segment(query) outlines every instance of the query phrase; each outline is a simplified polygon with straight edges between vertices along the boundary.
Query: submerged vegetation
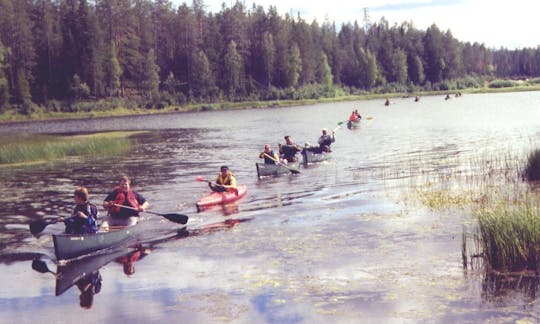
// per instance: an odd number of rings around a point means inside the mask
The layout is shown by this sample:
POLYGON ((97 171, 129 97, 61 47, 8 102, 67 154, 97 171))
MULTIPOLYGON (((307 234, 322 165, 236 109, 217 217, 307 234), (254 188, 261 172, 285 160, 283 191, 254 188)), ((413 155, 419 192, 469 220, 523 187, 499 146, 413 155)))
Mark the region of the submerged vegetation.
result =
POLYGON ((131 142, 128 137, 133 133, 117 132, 92 134, 70 136, 36 135, 20 137, 0 137, 0 165, 33 162, 39 162, 77 156, 85 156, 105 154, 118 154, 130 150, 131 146, 131 142))

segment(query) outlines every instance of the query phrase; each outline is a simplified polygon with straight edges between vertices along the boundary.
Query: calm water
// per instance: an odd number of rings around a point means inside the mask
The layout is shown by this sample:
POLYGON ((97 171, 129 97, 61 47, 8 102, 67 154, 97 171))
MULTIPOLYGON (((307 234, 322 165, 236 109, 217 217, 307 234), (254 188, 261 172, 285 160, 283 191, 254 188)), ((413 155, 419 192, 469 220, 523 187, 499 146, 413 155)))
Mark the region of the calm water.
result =
POLYGON ((461 174, 483 177, 483 161, 508 157, 521 162, 533 148, 537 148, 540 131, 540 92, 527 93, 468 95, 446 101, 443 96, 425 97, 416 103, 413 98, 396 100, 387 108, 382 100, 325 104, 298 107, 131 117, 94 120, 27 123, 0 126, 0 134, 35 133, 72 133, 117 130, 148 130, 134 137, 137 146, 127 156, 86 158, 17 168, 0 168, 2 207, 0 214, 0 271, 3 281, 0 291, 0 322, 99 322, 270 323, 435 322, 439 323, 540 321, 539 302, 535 295, 537 281, 525 288, 498 289, 502 285, 484 280, 481 272, 463 271, 461 256, 462 226, 474 226, 474 216, 463 210, 431 210, 414 201, 411 185, 461 174), (104 260, 100 271, 102 286, 89 310, 79 307, 79 290, 76 286, 55 297, 56 282, 53 274, 34 271, 31 266, 33 257, 40 256, 52 272, 56 271, 50 234, 61 231, 63 225, 51 225, 37 238, 30 235, 27 225, 31 219, 67 215, 72 204, 70 195, 76 186, 86 185, 98 206, 124 172, 132 177, 134 187, 150 201, 152 211, 164 213, 173 212, 189 214, 188 235, 174 235, 180 226, 146 213, 145 239, 168 237, 160 242, 145 242, 145 249, 152 252, 135 263, 135 274, 126 276, 119 261, 104 260), (323 127, 333 129, 355 109, 374 119, 362 121, 359 129, 338 128, 333 160, 301 169, 301 174, 258 180, 254 163, 266 142, 275 148, 287 133, 298 143, 315 143, 323 127), (197 176, 214 178, 220 165, 227 163, 239 181, 248 185, 248 195, 237 205, 196 213, 195 202, 208 191, 205 183, 195 181, 197 176))

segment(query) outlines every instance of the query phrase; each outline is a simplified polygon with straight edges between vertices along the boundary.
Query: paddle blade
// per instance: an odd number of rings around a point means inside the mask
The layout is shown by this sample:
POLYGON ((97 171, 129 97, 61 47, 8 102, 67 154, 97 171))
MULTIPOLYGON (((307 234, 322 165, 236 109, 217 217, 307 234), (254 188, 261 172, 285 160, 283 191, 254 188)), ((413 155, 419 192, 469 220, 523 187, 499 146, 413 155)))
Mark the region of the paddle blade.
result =
POLYGON ((204 182, 208 182, 208 180, 201 176, 197 176, 196 179, 196 181, 204 182))
POLYGON ((33 235, 37 234, 43 231, 48 224, 44 221, 35 221, 29 224, 29 226, 30 230, 33 235))
POLYGON ((288 170, 293 174, 297 174, 302 173, 298 170, 290 169, 288 170))
POLYGON ((32 262, 32 269, 41 273, 53 272, 48 269, 47 264, 43 261, 38 259, 34 259, 32 262))
POLYGON ((345 121, 340 121, 342 122, 338 122, 337 125, 340 126, 345 123, 343 122, 345 121))
POLYGON ((187 215, 172 213, 168 213, 170 214, 160 214, 164 217, 173 222, 181 224, 186 224, 188 221, 189 217, 187 215))

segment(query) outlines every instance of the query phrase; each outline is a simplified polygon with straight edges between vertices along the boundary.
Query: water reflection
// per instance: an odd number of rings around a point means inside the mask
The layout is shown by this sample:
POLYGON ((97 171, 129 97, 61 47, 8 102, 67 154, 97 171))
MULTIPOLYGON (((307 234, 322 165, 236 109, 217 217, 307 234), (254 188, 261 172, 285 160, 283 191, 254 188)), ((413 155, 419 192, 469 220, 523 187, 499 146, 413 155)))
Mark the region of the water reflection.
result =
POLYGON ((119 264, 124 274, 131 277, 135 275, 135 264, 147 256, 160 244, 190 236, 204 235, 233 228, 238 224, 252 219, 234 219, 230 218, 225 220, 195 227, 188 231, 185 227, 163 235, 159 238, 137 242, 127 247, 118 247, 99 254, 73 260, 56 266, 56 271, 50 270, 48 263, 53 263, 46 255, 37 253, 22 253, 2 256, 4 262, 12 262, 32 260, 31 268, 40 273, 52 275, 55 280, 55 295, 60 296, 74 286, 79 289, 79 305, 83 308, 88 309, 92 307, 95 295, 101 291, 103 278, 99 270, 104 266, 112 262, 119 264))
POLYGON ((143 246, 139 244, 135 249, 135 250, 115 260, 123 266, 123 272, 128 276, 132 276, 135 272, 135 263, 151 253, 151 249, 143 246))
POLYGON ((537 298, 540 287, 540 278, 537 273, 532 272, 530 273, 505 274, 501 273, 485 273, 482 285, 482 299, 486 301, 495 303, 508 302, 509 300, 516 299, 516 294, 518 294, 529 302, 533 301, 537 298))
MULTIPOLYGON (((458 240, 462 224, 474 223, 473 215, 463 210, 434 211, 416 202, 410 184, 434 184, 425 187, 425 191, 455 184, 446 177, 468 176, 471 182, 484 179, 484 161, 508 152, 517 156, 517 163, 535 142, 540 124, 539 92, 517 94, 471 95, 445 102, 439 97, 425 97, 418 103, 397 98, 390 109, 384 109, 379 101, 345 102, 299 107, 106 119, 2 126, 1 132, 77 132, 80 128, 93 132, 116 130, 145 130, 134 136, 135 150, 120 157, 96 156, 0 170, 2 206, 0 213, 0 247, 3 251, 44 251, 51 254, 53 226, 40 238, 31 237, 27 225, 31 219, 58 216, 71 202, 64 203, 61 197, 78 185, 87 186, 100 203, 121 173, 130 175, 156 211, 187 214, 189 235, 203 237, 166 243, 135 263, 135 280, 127 280, 120 263, 99 271, 105 276, 101 293, 93 296, 106 303, 96 303, 88 321, 149 320, 167 322, 177 321, 180 313, 187 323, 229 321, 234 322, 345 322, 471 322, 470 318, 530 318, 528 312, 512 313, 525 304, 517 302, 510 309, 482 301, 481 276, 470 287, 463 277, 458 240), (332 128, 360 104, 362 115, 375 117, 354 130, 340 129, 333 147, 334 159, 300 169, 302 174, 258 180, 255 165, 261 145, 281 142, 284 134, 290 134, 298 143, 315 142, 322 127, 332 128), (248 185, 249 195, 238 207, 196 214, 195 203, 207 190, 194 179, 200 175, 213 176, 222 163, 234 168, 238 182, 248 185), (237 227, 233 221, 213 222, 225 218, 254 219, 237 227), (267 307, 257 308, 258 296, 270 296, 267 307), (208 296, 228 297, 218 304, 208 296), (221 228, 237 228, 228 233, 215 233, 221 228), (244 310, 228 318, 229 309, 244 310), (161 276, 164 268, 171 272, 171 276, 161 276), (461 321, 453 321, 457 312, 461 321)), ((65 310, 72 299, 49 301, 44 276, 28 278, 37 284, 19 288, 16 283, 3 289, 8 306, 0 307, 4 318, 19 321, 21 314, 15 310, 32 303, 36 312, 27 312, 23 321, 31 322, 30 313, 48 313, 48 321, 58 321, 58 314, 79 315, 65 310), (29 290, 23 298, 18 298, 22 289, 29 290)), ((150 229, 170 228, 171 224, 162 218, 149 216, 150 229)), ((15 266, 3 267, 8 277, 19 279, 15 266)))

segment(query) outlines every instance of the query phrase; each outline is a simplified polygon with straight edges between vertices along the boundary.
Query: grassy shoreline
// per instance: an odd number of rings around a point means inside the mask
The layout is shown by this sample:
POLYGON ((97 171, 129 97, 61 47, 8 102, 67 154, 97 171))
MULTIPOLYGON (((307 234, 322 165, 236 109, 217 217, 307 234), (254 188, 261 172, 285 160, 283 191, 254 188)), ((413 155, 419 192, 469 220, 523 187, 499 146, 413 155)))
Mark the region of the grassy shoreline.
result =
POLYGON ((44 163, 53 160, 58 160, 73 157, 95 155, 116 154, 128 151, 131 147, 131 142, 129 137, 138 132, 108 132, 104 133, 77 135, 72 136, 58 135, 8 136, 0 137, 0 166, 5 167, 29 164, 44 163))
MULTIPOLYGON (((5 123, 12 123, 33 121, 77 119, 100 118, 115 117, 135 115, 147 115, 173 113, 180 113, 206 111, 249 109, 281 107, 289 107, 325 103, 368 100, 391 98, 421 96, 431 96, 444 95, 457 92, 457 90, 448 90, 446 91, 426 91, 411 93, 390 93, 374 94, 352 95, 330 98, 294 100, 254 101, 232 102, 205 103, 193 104, 182 106, 169 106, 159 110, 139 108, 130 109, 123 107, 118 107, 114 109, 85 112, 45 112, 41 111, 25 115, 9 110, 0 115, 0 124, 5 123)), ((474 88, 459 90, 462 94, 496 93, 517 92, 540 91, 540 85, 529 86, 512 87, 504 88, 474 88)))

